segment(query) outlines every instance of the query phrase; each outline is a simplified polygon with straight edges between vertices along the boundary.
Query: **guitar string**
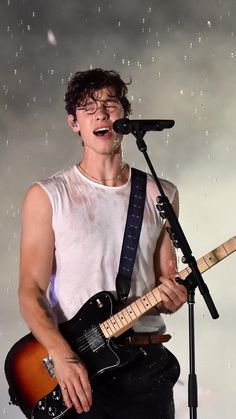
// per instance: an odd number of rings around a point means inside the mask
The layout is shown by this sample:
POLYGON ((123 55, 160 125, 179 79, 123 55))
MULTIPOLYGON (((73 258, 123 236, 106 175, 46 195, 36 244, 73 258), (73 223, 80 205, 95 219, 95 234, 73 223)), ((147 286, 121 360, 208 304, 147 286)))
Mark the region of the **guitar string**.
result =
POLYGON ((99 326, 97 327, 96 327, 91 331, 79 338, 75 340, 76 344, 80 344, 79 345, 77 348, 78 351, 81 352, 91 348, 91 346, 92 346, 97 343, 100 343, 103 337, 99 326), (95 332, 99 332, 99 338, 97 335, 94 339, 90 339, 89 343, 88 344, 88 340, 94 333, 95 332), (80 343, 81 341, 81 345, 80 343))
MULTIPOLYGON (((102 332, 100 325, 98 325, 92 329, 82 336, 76 339, 75 342, 80 345, 77 349, 79 351, 85 351, 86 349, 90 349, 92 345, 96 344, 96 342, 100 343, 103 338, 104 334, 102 332), (91 340, 91 336, 95 333, 93 332, 99 332, 99 336, 95 336, 95 338, 91 340), (88 344, 88 339, 90 339, 90 341, 88 344)), ((153 289, 151 292, 152 297, 155 299, 155 303, 157 301, 155 296, 153 293, 153 289)), ((119 325, 115 319, 115 323, 113 322, 112 323, 115 330, 115 325, 117 323, 119 328, 120 327, 119 325)), ((141 314, 143 314, 140 310, 138 305, 137 304, 137 302, 133 302, 136 304, 138 309, 141 314)), ((137 319, 137 316, 134 311, 134 309, 132 309, 131 313, 135 314, 135 315, 137 319)), ((141 306, 142 308, 143 303, 140 299, 139 301, 139 305, 142 304, 141 306)), ((111 321, 111 319, 107 319, 106 321, 111 321)), ((150 308, 152 308, 152 305, 150 305, 150 308)), ((126 307, 125 311, 128 311, 126 307)), ((125 315, 122 316, 125 317, 125 315)), ((131 319, 134 320, 136 319, 131 319)))
MULTIPOLYGON (((103 336, 104 336, 100 327, 100 325, 99 325, 88 332, 82 336, 76 339, 75 342, 80 345, 77 349, 77 350, 82 351, 84 351, 91 348, 91 346, 101 342, 103 340, 103 336), (99 332, 99 336, 95 336, 93 340, 92 338, 91 340, 92 334, 99 332), (90 341, 88 344, 88 339, 90 339, 90 341)), ((204 266, 207 265, 205 258, 203 258, 199 260, 199 264, 204 266)), ((185 272, 187 268, 180 272, 183 273, 185 272)), ((107 319, 108 322, 111 319, 107 319)), ((225 253, 227 253, 226 256, 228 255, 228 252, 225 253)), ((117 323, 116 320, 115 323, 117 323)), ((115 330, 115 325, 114 328, 115 330)))
MULTIPOLYGON (((102 331, 100 325, 96 327, 87 332, 86 334, 76 339, 76 343, 83 343, 84 340, 85 344, 92 334, 93 336, 94 331, 99 331, 100 329, 100 336, 102 336, 102 331)), ((145 313, 140 310, 139 306, 143 307, 145 305, 144 304, 139 298, 138 301, 131 303, 133 304, 130 305, 135 304, 139 312, 138 314, 143 314, 145 313)), ((135 309, 129 306, 124 309, 126 312, 123 316, 124 319, 126 314, 127 315, 129 310, 131 310, 130 313, 135 315, 135 319, 130 319, 133 320, 137 319, 138 315, 134 312, 135 309)), ((116 320, 112 321, 110 317, 105 321, 110 321, 112 324, 116 332, 115 324, 116 326, 117 324, 119 329, 120 327, 116 320)), ((155 301, 154 305, 156 304, 158 300, 156 298, 154 294, 154 290, 151 291, 151 297, 154 298, 154 302, 155 301)), ((153 306, 150 302, 148 298, 146 296, 146 298, 149 302, 150 305, 149 310, 153 306)), ((126 326, 128 323, 127 321, 125 325, 122 324, 122 326, 126 326)), ((116 314, 112 316, 113 318, 118 314, 116 312, 116 314)), ((122 322, 119 318, 120 323, 122 323, 122 322)), ((93 343, 93 341, 90 342, 93 343)))
MULTIPOLYGON (((78 350, 83 351, 88 348, 89 348, 94 344, 97 342, 100 342, 101 338, 103 338, 104 335, 103 334, 100 325, 99 325, 95 327, 82 336, 78 338, 75 340, 76 344, 80 344, 82 345, 78 347, 78 350), (91 338, 94 333, 99 332, 100 337, 95 337, 94 340, 92 339, 91 338), (88 339, 90 339, 90 341, 88 344, 88 339)), ((115 325, 114 324, 111 319, 107 319, 106 321, 111 321, 113 325, 115 325)), ((135 315, 134 310, 132 310, 132 311, 135 315)), ((118 324, 116 320, 115 322, 117 324, 118 324)), ((114 328, 115 330, 115 326, 113 326, 114 328)), ((122 316, 125 317, 125 315, 122 316)))

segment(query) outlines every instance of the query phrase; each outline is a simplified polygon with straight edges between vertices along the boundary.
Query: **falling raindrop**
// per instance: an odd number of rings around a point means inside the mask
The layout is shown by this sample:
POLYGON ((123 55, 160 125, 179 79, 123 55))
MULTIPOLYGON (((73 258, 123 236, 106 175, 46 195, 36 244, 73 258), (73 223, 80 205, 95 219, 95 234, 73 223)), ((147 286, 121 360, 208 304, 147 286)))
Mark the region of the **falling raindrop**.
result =
POLYGON ((55 36, 52 30, 50 28, 47 33, 48 42, 52 45, 55 45, 53 46, 57 45, 57 41, 55 36))

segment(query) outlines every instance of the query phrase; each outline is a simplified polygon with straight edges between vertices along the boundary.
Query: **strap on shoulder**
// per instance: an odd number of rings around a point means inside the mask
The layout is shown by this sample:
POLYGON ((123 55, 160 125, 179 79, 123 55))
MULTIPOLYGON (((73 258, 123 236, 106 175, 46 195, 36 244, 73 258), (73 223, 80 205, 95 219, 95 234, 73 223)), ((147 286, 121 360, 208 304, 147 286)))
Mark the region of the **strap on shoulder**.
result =
POLYGON ((118 299, 119 302, 125 303, 129 293, 131 284, 131 278, 133 270, 142 225, 146 193, 147 174, 137 169, 131 168, 131 190, 126 224, 123 241, 118 273, 116 279, 116 287, 118 299))

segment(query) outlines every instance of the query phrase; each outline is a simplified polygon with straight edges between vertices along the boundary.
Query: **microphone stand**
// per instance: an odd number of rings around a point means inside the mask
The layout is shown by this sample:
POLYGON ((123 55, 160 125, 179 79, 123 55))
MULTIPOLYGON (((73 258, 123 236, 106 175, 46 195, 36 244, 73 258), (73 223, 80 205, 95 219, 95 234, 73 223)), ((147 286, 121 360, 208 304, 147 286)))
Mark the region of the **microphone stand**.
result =
POLYGON ((195 287, 198 287, 203 297, 213 319, 217 319, 219 316, 206 284, 205 283, 198 268, 196 260, 193 255, 190 247, 171 204, 163 189, 154 169, 147 152, 147 147, 143 137, 147 132, 136 127, 132 130, 132 134, 136 137, 136 143, 139 149, 143 154, 151 172, 155 182, 160 192, 160 196, 157 197, 157 204, 156 206, 160 214, 161 218, 168 220, 170 227, 166 228, 171 240, 176 248, 180 248, 183 254, 182 258, 182 262, 187 264, 192 271, 184 281, 177 277, 177 282, 185 286, 187 290, 187 294, 189 325, 189 361, 190 367, 188 383, 188 404, 190 411, 190 419, 196 419, 197 417, 198 396, 197 385, 197 379, 195 371, 195 344, 194 321, 195 287))

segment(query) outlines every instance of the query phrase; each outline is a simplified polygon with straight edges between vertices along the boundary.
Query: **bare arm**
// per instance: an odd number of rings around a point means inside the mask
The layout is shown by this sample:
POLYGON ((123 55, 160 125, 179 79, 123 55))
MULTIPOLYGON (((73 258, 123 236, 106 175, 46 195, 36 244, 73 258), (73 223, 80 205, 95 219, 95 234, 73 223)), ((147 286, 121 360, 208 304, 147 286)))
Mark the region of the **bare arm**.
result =
MULTIPOLYGON (((175 250, 171 241, 169 235, 166 230, 166 226, 168 226, 168 221, 166 225, 163 229, 157 243, 154 259, 156 280, 156 284, 160 286, 159 287, 163 301, 158 305, 158 311, 165 313, 172 313, 178 310, 186 301, 187 295, 185 287, 180 285, 174 280, 177 275, 177 263, 175 250)), ((173 207, 177 216, 178 216, 179 212, 179 206, 178 195, 177 192, 175 198, 173 202, 173 207)))
POLYGON ((52 228, 52 208, 48 197, 45 191, 38 185, 33 185, 26 195, 22 212, 22 227, 20 251, 20 269, 19 300, 21 312, 26 322, 34 335, 47 350, 52 357, 54 364, 56 375, 61 388, 68 388, 63 394, 67 407, 71 407, 73 402, 79 414, 83 411, 88 411, 91 404, 91 390, 86 369, 59 331, 49 303, 46 294, 50 279, 52 268, 54 249, 54 234, 52 228))

